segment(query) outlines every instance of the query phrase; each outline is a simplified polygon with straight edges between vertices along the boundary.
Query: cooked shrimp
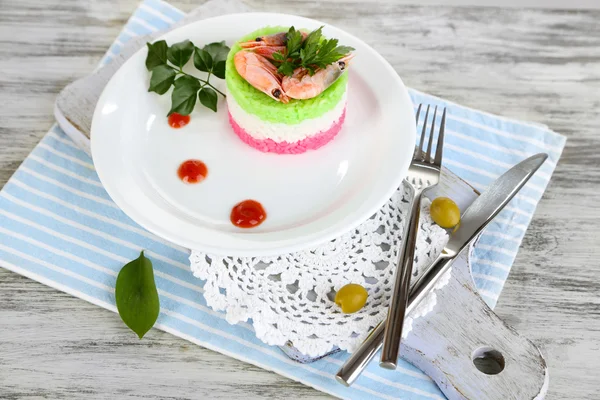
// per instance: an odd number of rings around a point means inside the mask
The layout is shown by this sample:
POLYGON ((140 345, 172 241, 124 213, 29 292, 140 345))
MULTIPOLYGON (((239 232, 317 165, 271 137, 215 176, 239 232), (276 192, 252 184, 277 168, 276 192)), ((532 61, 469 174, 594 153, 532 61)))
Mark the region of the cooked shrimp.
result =
POLYGON ((321 93, 334 83, 342 74, 346 70, 353 55, 351 54, 346 56, 322 69, 318 70, 311 76, 305 68, 297 68, 294 72, 292 76, 285 76, 282 81, 281 85, 286 95, 295 99, 307 99, 315 97, 321 93))
MULTIPOLYGON (((258 37, 253 41, 240 42, 240 46, 243 48, 252 48, 268 46, 285 46, 287 42, 287 32, 282 32, 258 37)), ((301 32, 303 40, 309 35, 304 32, 301 32)))
POLYGON ((258 37, 253 41, 240 42, 240 46, 243 48, 252 48, 262 46, 285 46, 287 39, 287 32, 281 32, 279 33, 258 37))
POLYGON ((258 46, 260 47, 256 47, 248 49, 248 51, 251 51, 264 57, 272 60, 274 59, 273 54, 278 52, 284 56, 287 52, 287 48, 284 46, 258 46))
POLYGON ((277 101, 288 103, 289 98, 284 92, 281 86, 281 80, 277 74, 277 68, 264 57, 253 52, 245 50, 242 50, 234 55, 234 62, 237 72, 249 83, 254 87, 277 101))

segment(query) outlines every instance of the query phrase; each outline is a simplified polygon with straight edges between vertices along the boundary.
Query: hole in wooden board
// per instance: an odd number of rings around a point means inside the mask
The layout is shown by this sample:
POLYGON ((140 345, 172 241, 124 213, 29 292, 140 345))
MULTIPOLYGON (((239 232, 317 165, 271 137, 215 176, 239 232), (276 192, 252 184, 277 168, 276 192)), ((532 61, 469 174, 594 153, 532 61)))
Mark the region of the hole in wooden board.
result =
POLYGON ((488 375, 494 375, 498 374, 504 370, 505 366, 505 360, 502 354, 498 351, 488 346, 485 346, 478 349, 473 352, 472 359, 473 363, 478 370, 488 375))

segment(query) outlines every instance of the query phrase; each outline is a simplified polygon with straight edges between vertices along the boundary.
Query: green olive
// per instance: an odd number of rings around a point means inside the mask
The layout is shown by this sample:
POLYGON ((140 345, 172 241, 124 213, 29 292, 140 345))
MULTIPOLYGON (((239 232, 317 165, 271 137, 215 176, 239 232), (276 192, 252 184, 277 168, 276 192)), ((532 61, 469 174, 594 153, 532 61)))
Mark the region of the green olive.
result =
POLYGON ((360 310, 366 303, 368 296, 367 290, 359 284, 347 284, 338 290, 335 297, 335 303, 341 307, 343 313, 348 314, 354 313, 360 310))
POLYGON ((430 207, 430 214, 433 221, 441 227, 447 229, 455 227, 460 221, 460 210, 454 201, 446 197, 439 197, 434 199, 430 207))

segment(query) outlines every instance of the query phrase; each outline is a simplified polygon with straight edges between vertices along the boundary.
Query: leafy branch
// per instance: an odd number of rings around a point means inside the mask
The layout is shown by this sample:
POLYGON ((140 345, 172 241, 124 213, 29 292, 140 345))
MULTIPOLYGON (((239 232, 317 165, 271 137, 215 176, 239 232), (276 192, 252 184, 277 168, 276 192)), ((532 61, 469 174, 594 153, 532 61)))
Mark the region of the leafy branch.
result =
POLYGON ((163 95, 173 86, 173 90, 171 94, 171 108, 168 114, 177 113, 183 115, 189 115, 194 108, 198 99, 202 105, 216 112, 218 97, 217 93, 225 97, 223 93, 210 83, 211 75, 221 79, 225 78, 226 59, 230 49, 224 41, 207 44, 201 50, 188 40, 176 43, 169 47, 165 41, 161 40, 154 43, 147 43, 148 53, 145 63, 147 69, 152 72, 148 91, 163 95), (198 70, 209 73, 205 79, 198 78, 183 71, 183 67, 193 58, 194 65, 198 70))

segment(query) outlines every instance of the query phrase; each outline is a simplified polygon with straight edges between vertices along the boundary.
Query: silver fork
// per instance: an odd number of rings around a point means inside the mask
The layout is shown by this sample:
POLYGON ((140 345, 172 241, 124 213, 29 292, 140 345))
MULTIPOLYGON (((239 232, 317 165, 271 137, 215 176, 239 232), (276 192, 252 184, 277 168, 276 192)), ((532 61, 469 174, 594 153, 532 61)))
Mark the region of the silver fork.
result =
MULTIPOLYGON (((383 340, 386 322, 382 321, 375 327, 361 345, 342 366, 336 375, 336 380, 340 383, 346 386, 350 386, 361 374, 375 355, 383 345, 383 340)), ((428 106, 419 146, 412 157, 425 167, 433 168, 430 161, 428 166, 425 161, 423 149, 425 135, 427 127, 427 119, 430 107, 428 106)), ((436 156, 433 161, 433 164, 438 165, 438 171, 441 164, 442 154, 443 138, 445 127, 446 108, 444 110, 441 123, 436 152, 436 156)), ((416 297, 411 299, 413 305, 418 302, 416 298, 427 292, 427 288, 436 274, 430 274, 429 279, 424 279, 416 297)), ((404 244, 399 257, 399 261, 405 260, 410 260, 409 269, 412 269, 412 261, 413 257, 403 257, 407 250, 404 246, 411 241, 407 238, 403 243, 404 244)), ((431 146, 433 137, 435 122, 435 118, 432 126, 431 131, 427 154, 427 160, 431 160, 431 146)), ((419 105, 416 118, 418 124, 422 105, 419 105)), ((412 207, 419 211, 421 209, 415 200, 412 207)), ((405 236, 408 236, 409 226, 405 228, 405 236)), ((413 221, 415 225, 418 220, 418 214, 413 221)), ((408 270, 406 277, 410 278, 411 272, 408 270)), ((409 182, 412 191, 414 191, 411 181, 409 182)), ((415 177, 415 185, 420 181, 415 177)), ((411 176, 410 169, 414 168, 410 165, 409 176, 411 176)), ((439 180, 439 172, 438 172, 436 182, 439 180)), ((405 313, 405 307, 401 310, 405 313)), ((397 340, 398 347, 399 349, 399 340, 397 340)), ((436 108, 434 115, 438 112, 436 108)), ((403 323, 403 316, 400 321, 403 323)), ((436 175, 432 171, 431 174, 436 175)), ((399 287, 397 283, 395 287, 399 287)), ((406 308, 406 300, 404 303, 406 308)))
MULTIPOLYGON (((435 157, 432 157, 432 147, 435 131, 437 111, 437 105, 435 108, 430 130, 427 151, 424 153, 424 145, 428 124, 430 107, 428 104, 425 116, 419 145, 415 150, 413 157, 406 179, 409 184, 413 196, 406 232, 398 262, 394 289, 389 307, 383 342, 383 349, 381 355, 380 367, 391 369, 396 369, 403 326, 409 294, 410 279, 412 274, 413 261, 420 214, 421 194, 426 190, 436 185, 439 181, 442 159, 446 112, 444 108, 435 151, 435 157)), ((416 118, 418 122, 422 104, 418 108, 416 118)))
MULTIPOLYGON (((345 386, 350 386, 357 379, 377 353, 383 346, 383 339, 386 323, 382 321, 375 327, 356 351, 348 359, 336 374, 335 379, 345 386)), ((432 124, 427 153, 427 164, 423 150, 430 106, 428 105, 419 145, 413 156, 413 162, 409 169, 409 183, 414 196, 416 191, 412 188, 413 164, 418 164, 424 166, 419 171, 429 170, 429 174, 424 176, 427 182, 427 176, 431 176, 429 180, 435 179, 436 184, 439 179, 439 171, 442 160, 442 149, 444 138, 444 132, 446 124, 446 109, 444 109, 440 126, 435 158, 431 161, 431 148, 435 124, 435 114, 437 114, 437 107, 434 113, 434 123, 432 124)), ((416 228, 419 218, 417 214, 404 230, 406 239, 400 252, 399 261, 410 260, 405 276, 408 288, 411 273, 413 257, 404 257, 409 242, 408 233, 414 224, 413 237, 416 232, 416 228)), ((430 282, 439 275, 435 273, 424 279, 417 296, 411 300, 414 306, 418 301, 417 297, 427 292, 430 282)), ((398 320, 402 329, 407 301, 403 301, 402 319, 398 320)), ((414 185, 422 185, 423 179, 415 176, 414 185)), ((417 201, 413 201, 412 208, 420 212, 420 206, 417 201)), ((418 123, 422 105, 418 105, 417 114, 418 123)), ((396 339, 396 345, 400 348, 400 341, 396 339)), ((398 357, 394 359, 394 368, 398 357)), ((414 254, 414 238, 413 240, 413 256, 414 254)), ((396 276, 399 280, 399 270, 396 276)), ((400 287, 396 281, 396 287, 400 287)), ((408 294, 406 290, 404 295, 408 294)))

